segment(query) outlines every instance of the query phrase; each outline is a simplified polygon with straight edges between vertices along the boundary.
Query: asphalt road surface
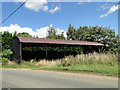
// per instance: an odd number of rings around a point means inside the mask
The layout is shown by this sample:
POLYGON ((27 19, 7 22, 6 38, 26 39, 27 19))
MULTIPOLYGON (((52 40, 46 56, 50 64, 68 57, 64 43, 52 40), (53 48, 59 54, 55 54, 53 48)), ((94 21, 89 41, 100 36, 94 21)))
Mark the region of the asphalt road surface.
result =
POLYGON ((72 73, 58 72, 49 71, 37 70, 24 70, 8 69, 3 69, 2 72, 2 87, 5 88, 118 88, 118 79, 116 78, 110 78, 96 75, 84 74, 76 74, 72 73))

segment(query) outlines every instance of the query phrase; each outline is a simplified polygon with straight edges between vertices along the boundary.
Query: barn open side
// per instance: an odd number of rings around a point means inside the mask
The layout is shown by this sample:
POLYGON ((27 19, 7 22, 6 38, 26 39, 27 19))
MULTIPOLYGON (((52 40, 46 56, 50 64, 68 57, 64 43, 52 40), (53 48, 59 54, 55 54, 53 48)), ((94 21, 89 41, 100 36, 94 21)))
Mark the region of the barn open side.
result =
POLYGON ((22 48, 25 47, 46 47, 46 59, 47 57, 47 47, 63 47, 67 48, 65 47, 71 47, 72 45, 72 47, 87 46, 93 46, 100 47, 104 46, 103 44, 96 42, 81 41, 66 40, 62 40, 48 39, 39 38, 27 37, 14 37, 11 44, 11 49, 13 52, 13 58, 17 60, 19 64, 20 63, 22 62, 22 48))

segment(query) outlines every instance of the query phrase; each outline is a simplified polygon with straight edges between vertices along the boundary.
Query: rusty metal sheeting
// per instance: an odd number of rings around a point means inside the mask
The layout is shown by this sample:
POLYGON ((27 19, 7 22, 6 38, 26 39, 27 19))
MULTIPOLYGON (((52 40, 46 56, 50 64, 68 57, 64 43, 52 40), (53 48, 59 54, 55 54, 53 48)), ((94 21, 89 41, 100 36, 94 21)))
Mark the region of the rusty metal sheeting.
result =
POLYGON ((40 43, 53 44, 59 44, 72 45, 90 45, 101 46, 105 46, 103 44, 96 42, 80 41, 67 40, 63 40, 49 39, 38 38, 28 37, 19 37, 18 36, 19 42, 24 43, 40 43))

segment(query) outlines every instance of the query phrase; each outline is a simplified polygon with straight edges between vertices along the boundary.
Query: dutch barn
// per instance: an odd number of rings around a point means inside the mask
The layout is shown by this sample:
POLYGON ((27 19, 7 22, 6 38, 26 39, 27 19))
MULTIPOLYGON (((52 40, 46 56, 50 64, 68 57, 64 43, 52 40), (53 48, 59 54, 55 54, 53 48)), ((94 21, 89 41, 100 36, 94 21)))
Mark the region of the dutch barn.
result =
POLYGON ((103 44, 96 42, 81 41, 66 40, 62 40, 48 39, 39 38, 27 37, 14 37, 11 44, 11 49, 13 52, 13 58, 17 60, 19 64, 20 63, 22 62, 22 48, 25 47, 46 47, 46 56, 45 56, 47 59, 47 47, 69 47, 67 48, 72 47, 77 47, 82 46, 86 47, 93 46, 94 48, 99 47, 105 46, 103 44))

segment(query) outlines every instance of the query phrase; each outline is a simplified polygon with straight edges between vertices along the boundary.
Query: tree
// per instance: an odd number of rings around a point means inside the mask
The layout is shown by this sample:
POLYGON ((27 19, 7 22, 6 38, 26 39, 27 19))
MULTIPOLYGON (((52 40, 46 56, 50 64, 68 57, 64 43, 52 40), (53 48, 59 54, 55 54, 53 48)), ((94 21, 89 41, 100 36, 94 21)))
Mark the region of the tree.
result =
POLYGON ((57 31, 52 27, 50 27, 48 31, 48 34, 46 38, 51 39, 56 39, 57 35, 56 34, 57 31))
POLYGON ((71 26, 71 23, 68 28, 67 35, 67 39, 70 40, 74 40, 87 41, 98 42, 104 44, 105 46, 109 46, 105 48, 108 49, 108 50, 113 47, 113 44, 112 44, 115 37, 115 33, 114 30, 110 29, 110 26, 109 28, 105 27, 100 26, 102 27, 95 25, 97 26, 89 27, 86 26, 82 27, 80 26, 77 30, 73 28, 75 27, 71 26))
POLYGON ((10 49, 12 39, 16 36, 23 37, 32 37, 32 36, 25 32, 17 34, 17 32, 12 33, 14 34, 8 32, 4 32, 0 34, 2 34, 2 51, 7 50, 5 49, 10 49))
POLYGON ((21 32, 23 33, 18 33, 17 36, 20 37, 33 37, 31 35, 25 32, 21 32))
POLYGON ((2 35, 2 51, 4 51, 6 49, 10 49, 11 42, 13 38, 12 34, 8 32, 4 32, 2 35))
POLYGON ((114 51, 116 53, 120 52, 120 46, 119 48, 120 44, 120 35, 116 35, 118 36, 114 36, 116 37, 112 40, 109 51, 114 51))
POLYGON ((59 38, 59 39, 64 40, 65 40, 64 33, 63 31, 62 33, 59 38))
POLYGON ((52 27, 50 27, 48 31, 48 33, 46 37, 46 38, 51 39, 58 39, 65 40, 64 33, 63 31, 62 34, 57 35, 57 29, 55 29, 52 27))
POLYGON ((67 36, 67 40, 76 40, 77 39, 76 36, 76 30, 72 25, 71 27, 71 23, 68 28, 67 36))

